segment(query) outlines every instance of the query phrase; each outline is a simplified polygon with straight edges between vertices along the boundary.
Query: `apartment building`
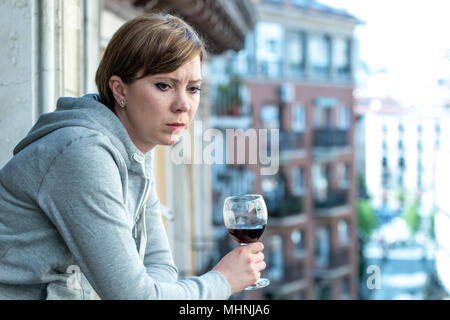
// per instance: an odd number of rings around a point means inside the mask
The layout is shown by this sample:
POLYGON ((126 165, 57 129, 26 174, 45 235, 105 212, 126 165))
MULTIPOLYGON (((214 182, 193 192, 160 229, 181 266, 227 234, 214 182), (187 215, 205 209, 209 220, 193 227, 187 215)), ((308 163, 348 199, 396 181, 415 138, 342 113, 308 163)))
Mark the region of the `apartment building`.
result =
MULTIPOLYGON (((261 175, 262 164, 223 165, 213 166, 213 215, 216 226, 216 239, 228 242, 221 220, 223 200, 227 195, 254 192, 264 195, 269 212, 269 223, 261 240, 265 243, 268 266, 266 276, 271 279, 271 285, 264 289, 246 293, 245 298, 296 299, 358 299, 357 217, 355 209, 356 189, 354 151, 353 75, 355 62, 353 30, 360 21, 345 12, 311 1, 253 1, 256 9, 257 22, 254 30, 246 37, 245 48, 236 54, 230 53, 213 60, 211 66, 217 76, 213 78, 213 124, 220 129, 230 128, 279 130, 278 174, 261 175)), ((270 151, 272 141, 268 138, 270 151)))

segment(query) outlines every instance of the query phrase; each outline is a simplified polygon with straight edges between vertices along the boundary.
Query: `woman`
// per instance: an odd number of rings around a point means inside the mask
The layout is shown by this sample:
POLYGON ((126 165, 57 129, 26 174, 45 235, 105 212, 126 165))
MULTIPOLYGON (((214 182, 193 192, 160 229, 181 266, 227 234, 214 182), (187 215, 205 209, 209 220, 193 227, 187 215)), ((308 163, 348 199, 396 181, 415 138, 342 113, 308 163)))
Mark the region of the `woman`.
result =
POLYGON ((43 115, 25 138, 15 148, 13 157, 0 172, 0 299, 93 299, 96 293, 101 299, 225 299, 256 281, 265 267, 262 251, 263 245, 259 242, 235 249, 228 254, 208 273, 177 282, 177 270, 174 264, 161 218, 153 173, 153 148, 157 145, 173 145, 192 120, 199 104, 201 77, 201 65, 205 52, 203 44, 192 28, 180 19, 170 15, 149 14, 133 19, 122 26, 113 37, 107 48, 97 71, 96 82, 100 93, 77 98, 59 98, 56 111, 43 115))

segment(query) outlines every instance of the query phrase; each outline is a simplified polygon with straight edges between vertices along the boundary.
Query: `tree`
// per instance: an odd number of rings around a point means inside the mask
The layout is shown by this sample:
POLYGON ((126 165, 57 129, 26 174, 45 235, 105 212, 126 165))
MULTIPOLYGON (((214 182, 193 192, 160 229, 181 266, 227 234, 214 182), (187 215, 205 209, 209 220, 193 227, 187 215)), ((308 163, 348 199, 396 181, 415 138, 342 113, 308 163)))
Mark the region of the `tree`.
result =
POLYGON ((378 220, 371 206, 370 205, 369 200, 365 199, 359 199, 357 205, 358 214, 359 218, 359 228, 361 235, 367 238, 370 236, 373 231, 378 225, 378 220))
POLYGON ((403 214, 403 218, 409 227, 412 235, 415 235, 419 229, 421 220, 421 216, 419 215, 418 208, 418 203, 417 199, 413 199, 415 200, 410 201, 406 208, 404 213, 403 214))
MULTIPOLYGON (((378 220, 367 198, 360 198, 357 203, 357 207, 359 219, 358 249, 359 259, 359 273, 360 283, 364 283, 363 282, 365 278, 367 263, 364 254, 364 247, 366 242, 369 238, 373 231, 378 225, 378 220)), ((364 300, 366 293, 361 285, 360 290, 360 297, 364 300)))

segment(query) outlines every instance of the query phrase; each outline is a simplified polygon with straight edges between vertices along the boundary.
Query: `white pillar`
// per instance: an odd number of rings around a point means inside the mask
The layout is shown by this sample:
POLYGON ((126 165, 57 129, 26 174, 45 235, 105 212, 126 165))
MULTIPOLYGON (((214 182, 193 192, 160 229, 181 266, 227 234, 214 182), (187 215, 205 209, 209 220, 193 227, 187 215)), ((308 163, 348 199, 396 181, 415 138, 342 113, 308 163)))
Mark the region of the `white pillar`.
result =
POLYGON ((97 88, 95 82, 95 76, 98 66, 100 58, 100 52, 101 34, 100 30, 101 22, 101 12, 103 5, 101 0, 96 1, 88 0, 83 0, 82 5, 83 18, 82 25, 82 56, 84 68, 82 70, 82 83, 81 94, 97 92, 97 88))
POLYGON ((0 65, 0 95, 2 99, 0 106, 0 168, 12 157, 13 148, 28 131, 36 119, 38 112, 37 96, 38 90, 37 68, 38 56, 37 44, 39 43, 38 28, 39 22, 38 15, 39 3, 35 0, 25 1, 0 1, 0 43, 0 54, 2 61, 0 65))

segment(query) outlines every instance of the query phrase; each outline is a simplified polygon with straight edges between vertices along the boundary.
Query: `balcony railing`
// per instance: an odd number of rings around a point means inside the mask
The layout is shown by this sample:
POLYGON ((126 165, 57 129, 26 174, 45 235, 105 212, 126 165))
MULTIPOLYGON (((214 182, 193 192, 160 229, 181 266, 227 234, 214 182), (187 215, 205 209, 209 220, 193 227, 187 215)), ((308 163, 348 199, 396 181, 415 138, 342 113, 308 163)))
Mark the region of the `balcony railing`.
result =
POLYGON ((320 128, 318 129, 314 129, 314 134, 313 143, 314 147, 344 147, 349 145, 349 131, 335 128, 320 128))
POLYGON ((314 199, 314 204, 315 208, 320 209, 326 209, 346 205, 348 201, 348 194, 346 190, 328 190, 327 194, 325 199, 314 199))
POLYGON ((331 254, 330 259, 330 263, 329 267, 330 269, 334 269, 349 265, 350 263, 350 248, 348 247, 344 247, 342 248, 338 248, 332 251, 331 254))
POLYGON ((279 138, 280 144, 279 142, 280 150, 281 151, 289 151, 298 150, 304 148, 304 134, 302 133, 290 131, 280 131, 279 138))
POLYGON ((289 216, 298 214, 303 212, 302 199, 301 197, 290 196, 278 201, 266 201, 267 207, 270 217, 281 218, 289 216))
POLYGON ((298 259, 296 260, 290 261, 286 264, 284 268, 284 272, 282 280, 282 282, 289 282, 301 280, 305 277, 304 262, 304 260, 298 259))
POLYGON ((316 263, 315 267, 316 275, 320 277, 326 277, 328 273, 334 270, 349 266, 351 262, 350 257, 350 249, 349 245, 344 247, 336 248, 328 253, 326 263, 319 265, 317 263, 317 255, 316 258, 316 263))

